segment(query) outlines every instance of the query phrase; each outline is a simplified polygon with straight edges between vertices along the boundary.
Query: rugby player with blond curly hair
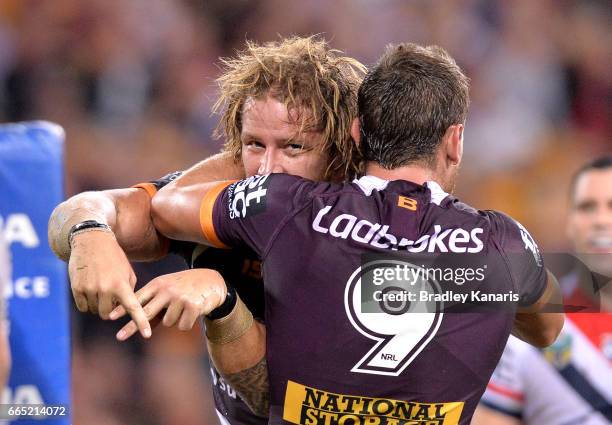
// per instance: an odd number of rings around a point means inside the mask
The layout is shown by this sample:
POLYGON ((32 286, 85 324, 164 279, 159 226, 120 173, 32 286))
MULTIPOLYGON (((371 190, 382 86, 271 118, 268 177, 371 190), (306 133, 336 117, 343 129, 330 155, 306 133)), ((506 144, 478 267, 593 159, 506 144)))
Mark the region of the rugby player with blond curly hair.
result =
MULTIPOLYGON (((117 339, 125 340, 138 331, 147 339, 152 333, 149 322, 164 308, 163 325, 190 330, 198 318, 226 298, 226 290, 212 291, 201 283, 222 277, 239 296, 258 320, 264 319, 263 292, 258 258, 252 254, 237 250, 220 250, 168 240, 157 232, 151 220, 151 197, 167 183, 185 187, 194 182, 236 179, 274 172, 288 173, 317 181, 324 180, 339 182, 355 177, 360 169, 360 155, 350 136, 351 124, 357 113, 357 91, 365 72, 365 66, 333 49, 319 37, 296 37, 263 44, 249 43, 235 57, 222 60, 223 71, 218 80, 221 93, 214 109, 222 114, 216 134, 226 139, 223 152, 205 160, 183 173, 174 173, 163 178, 131 188, 82 193, 67 200, 54 210, 49 223, 49 241, 55 253, 69 264, 71 287, 79 311, 97 314, 104 319, 121 317, 122 310, 110 313, 118 302, 135 320, 117 333, 117 339), (135 294, 136 277, 128 260, 154 260, 165 256, 169 251, 181 253, 192 267, 208 270, 189 270, 156 278, 135 294), (142 307, 153 298, 155 302, 142 307)), ((264 424, 268 421, 252 414, 240 399, 234 399, 219 387, 219 379, 213 379, 216 406, 222 420, 234 424, 264 424)), ((226 374, 254 365, 239 363, 243 349, 230 352, 233 359, 226 374)), ((259 320, 254 327, 262 336, 265 331, 259 320)), ((268 413, 259 409, 257 415, 265 417, 268 413)), ((223 355, 214 359, 216 364, 223 361, 223 355)))

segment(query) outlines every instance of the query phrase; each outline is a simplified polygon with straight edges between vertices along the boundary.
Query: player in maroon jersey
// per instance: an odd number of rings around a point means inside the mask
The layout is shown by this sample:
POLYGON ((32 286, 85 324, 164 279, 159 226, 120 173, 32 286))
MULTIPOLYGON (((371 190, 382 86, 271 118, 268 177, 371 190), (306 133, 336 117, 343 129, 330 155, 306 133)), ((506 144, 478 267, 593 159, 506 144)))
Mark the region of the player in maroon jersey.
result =
MULTIPOLYGON (((350 125, 356 114, 357 90, 365 68, 355 60, 342 56, 323 41, 315 38, 294 38, 263 45, 251 44, 235 58, 227 60, 225 72, 220 79, 222 93, 218 103, 224 106, 220 127, 226 137, 226 152, 204 161, 183 175, 182 182, 236 178, 275 171, 299 175, 307 178, 340 181, 355 175, 359 165, 358 151, 350 139, 350 125), (309 118, 296 120, 291 111, 304 111, 304 106, 310 113, 309 118)), ((150 307, 145 311, 140 309, 133 291, 135 277, 125 255, 133 259, 154 259, 166 254, 168 244, 155 231, 150 220, 150 196, 179 176, 174 174, 156 181, 139 185, 135 188, 82 194, 70 199, 55 210, 50 222, 50 242, 57 254, 70 261, 71 286, 79 309, 99 314, 108 319, 114 296, 124 305, 130 306, 132 317, 138 321, 141 332, 149 331, 150 307), (75 225, 88 220, 95 220, 72 238, 72 253, 67 245, 69 230, 75 225), (108 224, 115 234, 105 231, 104 224, 108 224)), ((192 244, 183 244, 173 241, 170 245, 171 251, 181 253, 193 267, 215 269, 233 286, 256 318, 263 319, 263 300, 259 262, 252 253, 212 249, 204 250, 192 244)), ((194 312, 204 307, 197 283, 207 276, 220 276, 207 270, 190 270, 156 279, 148 285, 166 294, 180 290, 194 296, 196 303, 165 300, 171 314, 177 307, 194 312)), ((253 415, 214 370, 215 405, 225 420, 234 425, 261 424, 268 420, 253 415)), ((192 322, 164 320, 164 324, 177 326, 183 329, 191 328, 198 315, 194 313, 192 322)))
MULTIPOLYGON (((556 279, 545 269, 537 245, 524 227, 501 212, 476 210, 449 195, 454 186, 463 151, 463 132, 468 103, 468 80, 447 53, 440 48, 403 44, 390 47, 366 77, 359 91, 359 119, 352 128, 353 137, 362 147, 366 161, 366 175, 348 184, 319 183, 281 174, 258 175, 243 181, 166 186, 152 201, 156 229, 173 238, 191 240, 219 247, 240 247, 252 250, 262 258, 265 281, 270 424, 468 424, 510 332, 535 345, 544 347, 554 341, 563 323, 563 314, 542 312, 546 303, 561 303, 556 279), (440 277, 414 279, 412 285, 404 285, 411 271, 440 277), (466 277, 466 269, 471 269, 469 282, 457 283, 466 277), (366 254, 383 254, 383 258, 368 258, 366 254)), ((239 350, 241 340, 249 347, 264 344, 238 302, 215 300, 222 306, 233 305, 220 320, 222 332, 209 332, 209 339, 232 343, 232 350, 239 350)), ((266 371, 264 359, 258 366, 244 370, 244 390, 266 371)), ((225 287, 222 281, 212 279, 210 287, 225 287)))

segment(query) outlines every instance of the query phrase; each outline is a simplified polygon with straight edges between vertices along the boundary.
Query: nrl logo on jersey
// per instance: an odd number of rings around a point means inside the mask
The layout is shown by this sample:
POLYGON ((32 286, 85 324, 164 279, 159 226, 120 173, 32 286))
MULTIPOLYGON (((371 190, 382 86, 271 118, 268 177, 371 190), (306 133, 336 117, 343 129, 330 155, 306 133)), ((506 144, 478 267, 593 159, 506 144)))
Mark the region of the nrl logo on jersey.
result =
POLYGON ((228 199, 229 215, 231 219, 242 218, 256 215, 266 210, 266 197, 270 174, 262 176, 253 176, 233 184, 228 190, 228 199))

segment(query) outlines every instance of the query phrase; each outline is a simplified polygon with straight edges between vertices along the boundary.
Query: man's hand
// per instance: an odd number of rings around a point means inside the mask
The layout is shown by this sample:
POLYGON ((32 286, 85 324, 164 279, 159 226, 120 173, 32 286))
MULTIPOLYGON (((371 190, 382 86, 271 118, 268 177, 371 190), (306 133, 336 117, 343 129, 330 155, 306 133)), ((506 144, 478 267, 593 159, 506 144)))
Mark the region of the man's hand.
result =
POLYGON ((108 319, 111 312, 117 303, 124 307, 137 325, 136 329, 147 339, 151 334, 151 328, 146 316, 134 292, 136 277, 127 257, 115 238, 111 233, 99 231, 83 232, 74 236, 72 242, 72 251, 69 261, 69 271, 72 293, 79 311, 99 314, 101 318, 108 319))
MULTIPOLYGON (((153 320, 162 310, 166 309, 163 319, 163 324, 168 327, 176 326, 181 330, 186 331, 191 329, 200 316, 207 314, 222 304, 226 300, 227 290, 224 279, 217 271, 206 269, 194 269, 161 276, 154 279, 142 288, 136 292, 136 297, 142 305, 147 318, 153 320)), ((123 341, 132 336, 138 329, 137 323, 133 319, 119 331, 116 336, 118 340, 123 341)), ((110 319, 115 320, 124 316, 126 311, 122 305, 111 312, 110 319)))

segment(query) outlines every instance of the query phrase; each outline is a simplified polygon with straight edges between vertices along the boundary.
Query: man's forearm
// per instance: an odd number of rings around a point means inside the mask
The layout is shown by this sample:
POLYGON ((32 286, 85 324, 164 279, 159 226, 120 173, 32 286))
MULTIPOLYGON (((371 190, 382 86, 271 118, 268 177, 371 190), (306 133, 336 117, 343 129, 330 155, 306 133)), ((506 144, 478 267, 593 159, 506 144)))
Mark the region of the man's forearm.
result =
POLYGON ((201 162, 190 169, 177 179, 159 191, 153 199, 152 204, 152 215, 156 228, 162 233, 172 239, 185 240, 207 244, 200 230, 199 212, 202 200, 207 191, 215 187, 217 181, 238 180, 244 178, 244 169, 242 163, 236 163, 230 153, 222 153, 213 156, 201 162))
POLYGON ((238 372, 230 374, 226 373, 221 373, 226 382, 235 390, 249 407, 254 414, 261 417, 265 417, 269 416, 269 384, 266 358, 264 357, 254 366, 238 372))
POLYGON ((95 220, 113 227, 116 217, 115 207, 112 201, 101 192, 86 192, 74 196, 58 205, 54 210, 50 218, 48 225, 48 237, 49 243, 54 253, 62 260, 67 261, 70 255, 69 236, 69 231, 74 225, 87 220, 95 220))
MULTIPOLYGON (((58 257, 67 261, 70 253, 68 234, 73 225, 87 220, 94 220, 109 225, 115 234, 118 242, 131 260, 150 260, 158 258, 163 254, 163 241, 155 230, 151 216, 151 201, 149 195, 141 189, 119 189, 99 192, 85 192, 74 196, 61 204, 54 210, 49 222, 48 233, 50 245, 58 257)), ((178 188, 187 187, 195 183, 231 179, 239 179, 244 177, 244 170, 241 162, 236 162, 231 154, 223 152, 205 159, 188 170, 170 185, 178 188)))
POLYGON ((206 320, 207 336, 207 344, 211 360, 220 374, 236 391, 255 414, 263 417, 268 416, 269 404, 269 387, 267 366, 265 356, 266 338, 264 325, 254 320, 243 303, 239 302, 230 315, 222 319, 213 321, 206 320))
POLYGON ((186 187, 197 183, 228 180, 239 180, 245 178, 244 167, 241 161, 237 162, 234 159, 232 154, 228 152, 221 152, 201 161, 187 170, 177 179, 168 186, 174 187, 186 187))
POLYGON ((150 197, 143 189, 118 189, 100 192, 85 192, 72 197, 55 208, 50 219, 48 229, 49 242, 53 251, 66 262, 70 256, 69 235, 70 229, 76 224, 88 220, 94 220, 108 225, 114 233, 118 242, 130 259, 135 260, 150 260, 158 258, 163 254, 164 244, 162 238, 155 230, 150 214, 150 197))

